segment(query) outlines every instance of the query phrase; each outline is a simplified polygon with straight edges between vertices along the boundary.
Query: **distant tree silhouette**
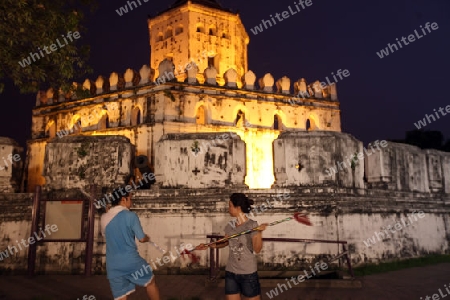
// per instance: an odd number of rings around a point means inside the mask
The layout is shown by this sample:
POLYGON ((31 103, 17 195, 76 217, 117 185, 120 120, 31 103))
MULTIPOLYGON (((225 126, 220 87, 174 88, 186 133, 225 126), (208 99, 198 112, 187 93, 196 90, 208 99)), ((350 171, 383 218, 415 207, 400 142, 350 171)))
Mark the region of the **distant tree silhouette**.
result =
POLYGON ((403 143, 416 146, 422 149, 435 149, 443 151, 450 152, 450 139, 444 143, 444 137, 441 131, 437 131, 411 130, 413 131, 407 131, 405 135, 405 139, 399 140, 390 140, 393 142, 403 143))
POLYGON ((443 147, 443 151, 450 152, 450 139, 448 139, 444 145, 443 147))

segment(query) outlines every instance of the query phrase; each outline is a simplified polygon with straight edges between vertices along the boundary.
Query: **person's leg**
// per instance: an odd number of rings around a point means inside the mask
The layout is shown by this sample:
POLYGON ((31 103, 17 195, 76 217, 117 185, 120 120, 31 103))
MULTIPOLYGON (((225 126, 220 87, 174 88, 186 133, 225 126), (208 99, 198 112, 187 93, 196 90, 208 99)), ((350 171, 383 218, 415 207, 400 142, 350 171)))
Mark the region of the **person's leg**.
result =
POLYGON ((160 300, 159 290, 156 284, 154 276, 152 280, 146 287, 147 293, 150 299, 151 300, 160 300))
POLYGON ((251 274, 241 275, 239 277, 239 282, 242 288, 242 296, 243 294, 245 300, 260 300, 261 298, 260 293, 261 295, 261 290, 259 280, 259 276, 258 278, 257 272, 251 274))
POLYGON ((241 300, 240 292, 241 293, 240 287, 236 279, 237 275, 231 272, 226 271, 225 274, 225 290, 226 300, 241 300))
POLYGON ((244 297, 245 300, 261 300, 261 296, 259 295, 254 297, 248 298, 249 297, 244 297))
POLYGON ((147 294, 150 299, 151 300, 160 300, 159 290, 157 286, 155 281, 155 277, 151 268, 150 265, 146 264, 148 265, 144 265, 144 272, 137 274, 140 276, 136 276, 136 273, 126 277, 131 281, 131 282, 135 284, 146 288, 147 294))
POLYGON ((113 296, 115 300, 126 300, 128 295, 135 291, 135 285, 131 282, 128 280, 127 276, 123 276, 117 278, 109 279, 111 289, 113 296))

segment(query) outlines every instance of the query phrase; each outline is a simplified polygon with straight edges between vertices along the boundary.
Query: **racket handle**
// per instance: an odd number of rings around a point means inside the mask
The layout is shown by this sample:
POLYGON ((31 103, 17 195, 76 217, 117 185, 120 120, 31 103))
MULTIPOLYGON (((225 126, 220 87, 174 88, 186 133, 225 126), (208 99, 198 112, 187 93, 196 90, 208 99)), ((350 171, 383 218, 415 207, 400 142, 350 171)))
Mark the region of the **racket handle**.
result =
MULTIPOLYGON (((206 244, 206 246, 210 246, 210 245, 226 241, 232 238, 242 235, 247 234, 251 232, 256 231, 259 227, 260 226, 244 231, 230 236, 225 238, 220 239, 214 242, 212 242, 208 244, 206 244)), ((289 221, 295 218, 293 217, 288 217, 286 218, 281 220, 275 221, 266 225, 270 226, 273 226, 283 222, 289 221)))
POLYGON ((214 244, 223 242, 228 240, 234 237, 230 236, 230 237, 226 237, 225 239, 225 237, 216 241, 206 244, 205 245, 205 246, 209 246, 214 244))
POLYGON ((268 224, 268 226, 273 226, 283 222, 289 221, 293 219, 293 217, 289 217, 284 219, 276 221, 275 221, 271 223, 268 224))

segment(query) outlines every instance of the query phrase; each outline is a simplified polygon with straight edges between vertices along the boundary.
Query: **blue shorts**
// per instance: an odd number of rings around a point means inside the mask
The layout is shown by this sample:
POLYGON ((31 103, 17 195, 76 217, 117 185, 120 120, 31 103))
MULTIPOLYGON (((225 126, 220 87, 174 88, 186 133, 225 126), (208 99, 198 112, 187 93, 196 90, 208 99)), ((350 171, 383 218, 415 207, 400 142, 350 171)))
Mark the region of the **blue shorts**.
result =
POLYGON ((144 287, 151 283, 154 277, 154 275, 150 266, 145 269, 141 268, 136 272, 132 274, 120 276, 115 278, 109 279, 111 289, 114 299, 118 299, 134 292, 136 284, 144 287))
POLYGON ((225 294, 228 295, 237 294, 241 294, 244 296, 249 298, 257 296, 261 294, 261 290, 258 276, 256 272, 249 274, 236 274, 231 272, 225 271, 225 294))

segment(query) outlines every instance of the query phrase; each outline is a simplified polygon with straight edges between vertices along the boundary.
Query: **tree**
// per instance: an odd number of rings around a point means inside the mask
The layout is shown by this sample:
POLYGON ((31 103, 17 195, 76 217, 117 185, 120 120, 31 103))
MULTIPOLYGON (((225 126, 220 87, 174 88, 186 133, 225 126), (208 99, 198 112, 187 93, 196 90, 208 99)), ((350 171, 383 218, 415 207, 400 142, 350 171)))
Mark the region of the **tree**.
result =
POLYGON ((444 145, 442 149, 442 150, 446 152, 450 152, 450 139, 448 139, 444 145))
POLYGON ((406 131, 406 143, 417 146, 423 149, 441 149, 444 138, 443 134, 439 131, 428 131, 415 130, 411 131, 406 131))
POLYGON ((21 93, 31 93, 51 87, 57 90, 61 88, 68 90, 71 85, 71 79, 77 78, 92 71, 86 64, 89 52, 89 46, 81 46, 82 36, 86 30, 81 26, 86 14, 82 11, 89 8, 93 11, 95 7, 95 0, 0 0, 0 94, 3 90, 5 79, 11 79, 19 89, 21 93))

